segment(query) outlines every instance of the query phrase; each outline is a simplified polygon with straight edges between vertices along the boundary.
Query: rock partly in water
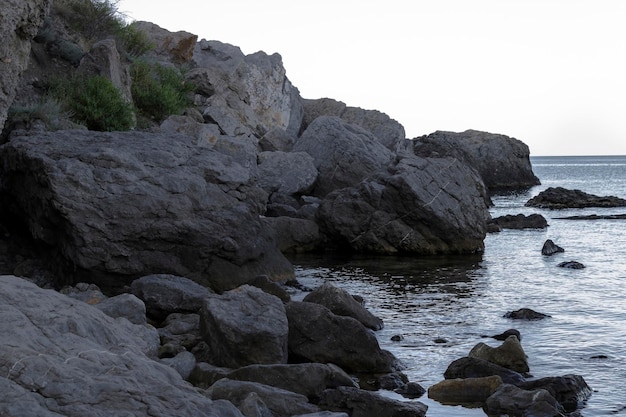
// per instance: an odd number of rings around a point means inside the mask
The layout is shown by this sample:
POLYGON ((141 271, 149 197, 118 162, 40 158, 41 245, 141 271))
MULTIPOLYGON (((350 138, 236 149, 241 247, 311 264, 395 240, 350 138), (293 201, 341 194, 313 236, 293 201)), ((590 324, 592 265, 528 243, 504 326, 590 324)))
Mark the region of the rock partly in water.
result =
POLYGON ((496 375, 500 377, 504 383, 514 384, 515 385, 526 380, 521 374, 512 370, 480 358, 471 356, 468 356, 457 359, 450 364, 444 373, 444 378, 448 379, 469 378, 481 378, 496 375))
POLYGON ((517 329, 509 329, 501 333, 491 336, 484 336, 486 337, 490 337, 494 339, 503 341, 507 339, 509 336, 513 335, 518 338, 520 342, 522 341, 522 337, 520 333, 517 329))
POLYGON ((551 256, 557 253, 563 253, 565 250, 561 247, 557 245, 550 239, 549 239, 545 241, 543 246, 541 250, 542 255, 547 256, 551 256))
POLYGON ((484 343, 479 343, 469 352, 469 356, 486 360, 495 364, 512 370, 519 373, 525 373, 529 371, 528 361, 525 353, 517 336, 513 335, 507 338, 500 346, 494 348, 484 343))
POLYGON ((50 290, 44 290, 25 280, 12 276, 1 276, 0 281, 0 333, 4 341, 0 345, 0 384, 3 393, 0 397, 0 414, 15 416, 70 416, 93 417, 107 415, 151 415, 156 417, 183 416, 195 417, 216 412, 215 403, 183 380, 175 370, 154 360, 159 342, 156 330, 150 326, 136 325, 122 319, 113 319, 94 307, 50 290))
POLYGON ((566 412, 573 412, 584 404, 591 394, 593 392, 582 376, 570 374, 559 377, 548 377, 535 380, 529 380, 516 386, 527 390, 544 389, 550 393, 560 404, 566 412))
POLYGON ((504 318, 507 318, 521 320, 540 320, 551 317, 551 316, 543 313, 537 312, 531 309, 527 308, 522 308, 517 310, 508 312, 503 315, 504 318))
POLYGON ((580 190, 571 190, 560 187, 550 187, 541 192, 536 196, 527 201, 526 206, 533 207, 552 209, 581 208, 596 207, 622 207, 626 206, 626 199, 613 196, 598 196, 586 193, 580 190))
POLYGON ((494 134, 473 130, 458 133, 439 131, 415 139, 413 148, 416 155, 427 157, 451 157, 463 161, 477 170, 490 191, 502 189, 515 189, 526 188, 540 184, 539 179, 534 175, 530 161, 530 154, 528 146, 519 140, 504 135, 494 134))
POLYGON ((270 232, 258 217, 264 212, 267 194, 256 186, 249 171, 218 152, 197 145, 187 136, 141 132, 104 132, 62 131, 15 137, 0 149, 2 182, 0 189, 3 213, 23 221, 35 239, 44 243, 52 250, 50 257, 67 280, 96 282, 101 288, 122 287, 135 278, 157 272, 183 276, 220 291, 235 288, 258 274, 268 274, 274 281, 293 278, 293 268, 276 246, 270 232))
POLYGON ((360 303, 351 295, 346 291, 335 286, 329 283, 325 283, 317 288, 306 296, 302 301, 316 303, 324 306, 330 310, 335 314, 343 316, 353 317, 367 327, 374 330, 379 330, 383 328, 383 321, 379 318, 375 316, 360 303))
POLYGON ((506 215, 495 218, 489 221, 488 224, 490 231, 499 231, 503 229, 545 229, 548 225, 547 221, 541 214, 532 214, 527 216, 522 214, 516 215, 506 215))
POLYGON ((562 416, 559 403, 548 391, 540 389, 531 391, 519 388, 513 385, 503 384, 486 400, 484 408, 485 412, 489 415, 499 416, 503 415, 518 416, 549 416, 551 417, 562 416))
POLYGON ((584 269, 585 265, 577 261, 572 260, 570 261, 565 261, 558 264, 557 266, 562 268, 575 269, 584 269))
POLYGON ((335 389, 330 389, 323 392, 319 404, 322 408, 338 412, 345 412, 354 417, 393 417, 400 416, 425 417, 428 407, 419 401, 400 401, 385 397, 373 392, 350 387, 340 387, 335 389))
POLYGON ((503 382, 499 376, 495 375, 476 378, 452 379, 447 379, 431 386, 428 390, 428 397, 443 404, 450 405, 460 405, 471 406, 482 405, 496 390, 503 382))

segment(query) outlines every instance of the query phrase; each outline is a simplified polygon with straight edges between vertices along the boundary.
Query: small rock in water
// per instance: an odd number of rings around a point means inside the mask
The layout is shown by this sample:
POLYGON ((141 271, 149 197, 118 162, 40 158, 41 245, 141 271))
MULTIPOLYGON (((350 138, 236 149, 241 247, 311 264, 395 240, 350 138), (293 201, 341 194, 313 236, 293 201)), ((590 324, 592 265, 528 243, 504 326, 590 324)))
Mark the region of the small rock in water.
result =
POLYGON ((391 341, 395 341, 396 342, 404 340, 404 336, 402 335, 394 335, 391 337, 391 341))
POLYGON ((550 239, 549 239, 547 240, 546 240, 543 246, 541 251, 542 255, 547 256, 551 256, 557 253, 561 253, 565 251, 563 248, 557 245, 550 239))
POLYGON ((586 266, 581 263, 576 261, 565 261, 567 262, 562 262, 557 265, 557 266, 562 268, 577 269, 584 269, 585 267, 586 266))
POLYGON ((436 338, 435 340, 434 338, 434 343, 441 344, 448 343, 448 340, 447 340, 443 338, 436 338))
POLYGON ((419 398, 426 393, 426 389, 419 384, 415 382, 409 382, 393 391, 401 395, 406 398, 413 399, 419 398))
POLYGON ((494 339, 503 341, 507 339, 508 337, 512 335, 516 336, 519 341, 523 340, 519 331, 515 329, 509 329, 503 332, 503 333, 491 336, 488 336, 494 339))
POLYGON ((528 308, 523 308, 515 311, 508 312, 502 317, 507 318, 525 320, 539 320, 550 317, 552 316, 546 314, 540 313, 528 308))

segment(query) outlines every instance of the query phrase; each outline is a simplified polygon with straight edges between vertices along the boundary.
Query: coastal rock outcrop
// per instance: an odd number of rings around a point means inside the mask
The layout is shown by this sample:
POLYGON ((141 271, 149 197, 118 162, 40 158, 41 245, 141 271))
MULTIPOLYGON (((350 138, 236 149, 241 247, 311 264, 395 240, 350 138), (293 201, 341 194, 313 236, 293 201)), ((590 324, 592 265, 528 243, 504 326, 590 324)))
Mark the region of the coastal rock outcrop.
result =
POLYGON ((526 188, 540 184, 539 180, 533 173, 529 157, 530 153, 528 146, 519 140, 500 134, 495 134, 473 130, 458 133, 454 132, 437 131, 429 135, 414 138, 413 151, 416 155, 426 157, 450 157, 458 159, 475 168, 480 174, 485 184, 490 191, 506 189, 513 189, 526 188))
POLYGON ((4 213, 26 223, 32 235, 56 253, 56 268, 67 273, 64 277, 76 281, 93 281, 103 287, 120 287, 140 276, 156 273, 167 273, 186 277, 219 291, 234 288, 260 274, 265 274, 274 280, 293 278, 293 267, 278 250, 269 231, 259 217, 264 211, 267 194, 255 185, 248 171, 228 157, 213 150, 197 146, 186 136, 153 134, 140 132, 105 133, 80 131, 64 131, 16 137, 0 149, 0 172, 3 178, 0 194, 4 213))
POLYGON ((523 214, 519 214, 517 215, 506 215, 491 219, 488 223, 489 230, 496 232, 500 231, 503 229, 543 229, 548 227, 547 219, 539 214, 532 214, 527 216, 523 214))
POLYGON ((0 13, 0 54, 0 101, 0 128, 5 124, 9 108, 14 100, 20 77, 28 65, 31 48, 31 40, 35 37, 49 10, 52 0, 11 0, 3 3, 0 13))
POLYGON ((551 256, 557 253, 563 253, 565 250, 561 247, 555 244, 551 239, 547 239, 544 243, 544 244, 541 250, 542 255, 547 256, 551 256))
POLYGON ((571 190, 560 187, 550 187, 541 192, 536 196, 528 200, 525 205, 531 207, 554 209, 579 208, 598 207, 622 207, 626 206, 626 199, 613 196, 598 196, 584 192, 580 190, 571 190))

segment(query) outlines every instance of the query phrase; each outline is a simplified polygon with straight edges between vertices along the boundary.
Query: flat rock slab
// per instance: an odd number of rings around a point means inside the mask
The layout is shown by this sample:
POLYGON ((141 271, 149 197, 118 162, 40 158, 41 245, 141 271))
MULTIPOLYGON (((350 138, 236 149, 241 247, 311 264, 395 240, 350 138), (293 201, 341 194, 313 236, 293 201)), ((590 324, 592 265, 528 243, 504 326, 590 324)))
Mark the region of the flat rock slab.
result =
POLYGON ((580 190, 571 190, 560 187, 550 187, 541 192, 536 196, 527 201, 526 206, 533 207, 552 209, 579 208, 598 207, 621 207, 626 206, 626 199, 613 196, 599 196, 587 193, 580 190))

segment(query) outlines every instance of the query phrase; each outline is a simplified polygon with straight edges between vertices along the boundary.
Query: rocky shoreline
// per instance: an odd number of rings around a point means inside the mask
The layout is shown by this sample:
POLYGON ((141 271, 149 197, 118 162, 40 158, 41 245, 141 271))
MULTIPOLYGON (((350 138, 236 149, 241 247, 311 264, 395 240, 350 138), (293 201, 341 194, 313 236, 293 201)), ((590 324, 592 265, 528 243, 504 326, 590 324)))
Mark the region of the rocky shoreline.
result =
MULTIPOLYGON (((178 69, 193 88, 190 107, 142 130, 105 132, 89 130, 65 121, 67 129, 53 130, 38 120, 5 129, 0 150, 0 267, 1 351, 0 358, 0 414, 26 416, 100 416, 105 415, 198 416, 424 416, 428 408, 416 399, 426 390, 405 378, 395 357, 379 347, 375 334, 384 324, 362 307, 357 297, 327 285, 313 290, 302 302, 290 299, 295 271, 284 254, 306 252, 341 252, 386 255, 425 256, 482 252, 488 227, 491 191, 529 187, 538 183, 530 166, 528 146, 515 138, 483 132, 439 132, 409 140, 401 124, 381 112, 353 107, 332 99, 304 99, 288 79, 279 54, 243 54, 239 48, 184 32, 171 33, 145 21, 135 26, 155 45, 146 57, 161 66, 178 69), (407 401, 392 400, 374 392, 380 388, 403 393, 407 401)), ((72 34, 43 32, 66 26, 49 15, 51 1, 29 0, 7 9, 1 24, 5 36, 0 121, 4 124, 11 105, 36 99, 38 87, 51 70, 92 72, 110 80, 125 97, 131 92, 129 66, 112 39, 95 40, 84 52, 79 41, 70 44, 81 58, 69 60, 50 47, 50 38, 67 46, 72 34)))

